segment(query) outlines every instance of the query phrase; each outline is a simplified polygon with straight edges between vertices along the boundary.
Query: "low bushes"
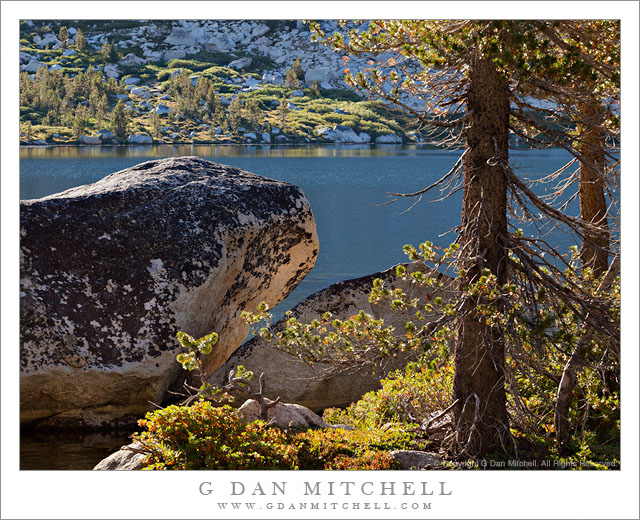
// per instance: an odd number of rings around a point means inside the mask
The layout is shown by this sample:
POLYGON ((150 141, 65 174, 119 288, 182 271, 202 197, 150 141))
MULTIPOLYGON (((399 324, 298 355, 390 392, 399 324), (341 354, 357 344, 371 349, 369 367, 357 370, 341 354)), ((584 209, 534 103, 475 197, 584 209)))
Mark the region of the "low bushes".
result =
POLYGON ((150 470, 211 469, 354 469, 363 470, 394 469, 397 465, 388 454, 392 450, 416 446, 411 434, 398 427, 363 431, 338 429, 310 430, 305 432, 285 431, 267 426, 262 420, 247 424, 241 422, 236 410, 228 406, 217 406, 208 401, 199 401, 191 406, 169 406, 163 409, 148 413, 145 419, 138 422, 146 430, 133 436, 134 440, 140 443, 148 454, 144 469, 150 470))
POLYGON ((323 417, 325 421, 334 424, 348 424, 360 428, 375 428, 389 422, 400 423, 419 423, 432 413, 446 409, 450 405, 453 376, 453 367, 449 360, 441 362, 424 363, 409 363, 405 369, 393 372, 380 382, 382 386, 379 390, 367 393, 361 399, 344 410, 336 409, 326 409, 323 417))

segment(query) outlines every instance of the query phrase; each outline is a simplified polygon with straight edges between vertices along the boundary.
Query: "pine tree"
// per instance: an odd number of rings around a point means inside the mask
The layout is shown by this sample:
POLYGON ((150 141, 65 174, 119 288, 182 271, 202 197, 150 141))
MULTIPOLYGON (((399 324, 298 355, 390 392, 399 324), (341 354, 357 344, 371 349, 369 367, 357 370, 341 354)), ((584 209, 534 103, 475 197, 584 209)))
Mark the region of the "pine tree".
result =
POLYGON ((263 119, 264 115, 260 108, 257 100, 253 98, 246 101, 245 108, 246 118, 252 128, 258 130, 259 126, 263 119))
POLYGON ((288 69, 286 70, 285 79, 285 85, 290 88, 297 88, 300 86, 300 82, 296 74, 293 69, 288 69))
POLYGON ((63 49, 66 49, 68 46, 69 37, 68 30, 66 26, 62 26, 59 31, 58 39, 60 40, 63 49))
POLYGON ((111 130, 116 138, 121 141, 126 141, 127 137, 128 123, 128 118, 126 113, 124 109, 124 104, 122 100, 118 100, 112 112, 111 119, 111 130))
POLYGON ((302 67, 300 58, 296 58, 292 66, 292 70, 298 80, 304 80, 305 75, 302 67))
POLYGON ((230 128, 233 133, 236 133, 241 124, 242 114, 242 104, 239 98, 236 95, 232 100, 228 108, 227 115, 227 120, 230 128))
POLYGON ((82 104, 76 109, 73 127, 73 133, 75 138, 78 139, 84 133, 89 121, 89 112, 82 104))
POLYGON ((78 52, 83 52, 87 50, 87 45, 86 40, 81 30, 79 28, 76 33, 75 40, 75 47, 78 52))
MULTIPOLYGON (((513 173, 509 163, 508 137, 510 128, 533 144, 540 135, 592 165, 599 164, 599 159, 589 158, 587 139, 578 147, 569 128, 588 118, 589 112, 572 110, 585 93, 586 78, 598 71, 598 63, 589 52, 557 36, 563 23, 528 21, 371 21, 367 31, 350 30, 327 38, 315 24, 315 34, 343 55, 362 54, 375 58, 377 53, 386 53, 384 62, 370 61, 371 67, 354 75, 345 67, 346 81, 364 93, 390 102, 415 116, 447 145, 464 144, 464 153, 446 179, 462 174, 463 203, 459 235, 458 288, 464 298, 459 302, 454 349, 455 367, 453 391, 457 446, 463 453, 481 455, 505 449, 510 437, 506 410, 505 331, 496 323, 491 323, 479 310, 490 304, 501 308, 508 300, 492 302, 469 288, 480 287, 487 276, 493 276, 500 287, 508 281, 526 280, 527 285, 543 287, 560 300, 591 309, 582 315, 593 326, 607 334, 616 331, 609 315, 595 304, 591 307, 578 289, 567 282, 564 273, 543 257, 549 246, 543 240, 525 239, 507 229, 507 193, 512 193, 515 202, 528 218, 534 211, 586 238, 593 245, 607 234, 593 222, 568 217, 541 199, 513 173), (535 111, 526 101, 532 97, 561 99, 560 109, 535 111), (405 94, 424 95, 424 110, 418 110, 404 101, 405 94), (573 85, 568 89, 564 78, 572 78, 573 85), (565 118, 568 113, 576 114, 577 118, 565 118), (534 129, 535 138, 524 129, 534 129), (416 71, 416 62, 423 66, 416 71)), ((591 129, 607 133, 609 129, 590 114, 591 129)), ((602 82, 615 84, 615 64, 610 77, 602 82)), ((605 53, 615 56, 615 43, 605 53)), ((430 187, 409 196, 421 196, 430 187)))
POLYGON ((286 131, 288 117, 290 110, 288 107, 288 102, 285 96, 283 95, 277 110, 279 121, 280 119, 280 125, 283 132, 286 131))

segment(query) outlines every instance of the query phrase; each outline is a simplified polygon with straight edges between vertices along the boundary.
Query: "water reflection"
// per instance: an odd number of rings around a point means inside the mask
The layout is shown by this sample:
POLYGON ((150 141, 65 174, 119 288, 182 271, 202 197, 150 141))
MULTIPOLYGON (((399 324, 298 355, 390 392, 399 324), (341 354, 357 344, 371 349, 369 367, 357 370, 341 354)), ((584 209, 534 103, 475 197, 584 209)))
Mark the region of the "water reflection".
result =
POLYGON ((359 157, 386 156, 393 150, 394 155, 410 155, 423 152, 435 151, 437 148, 427 145, 371 145, 365 144, 353 145, 217 145, 182 144, 174 145, 120 146, 75 146, 39 147, 20 147, 20 159, 90 158, 138 157, 153 158, 159 158, 179 156, 252 157, 262 156, 275 157, 359 157))
POLYGON ((131 442, 129 437, 132 432, 128 430, 113 430, 104 432, 64 432, 44 431, 40 432, 28 431, 21 431, 20 442, 20 470, 90 470, 99 462, 117 450, 122 446, 131 442))

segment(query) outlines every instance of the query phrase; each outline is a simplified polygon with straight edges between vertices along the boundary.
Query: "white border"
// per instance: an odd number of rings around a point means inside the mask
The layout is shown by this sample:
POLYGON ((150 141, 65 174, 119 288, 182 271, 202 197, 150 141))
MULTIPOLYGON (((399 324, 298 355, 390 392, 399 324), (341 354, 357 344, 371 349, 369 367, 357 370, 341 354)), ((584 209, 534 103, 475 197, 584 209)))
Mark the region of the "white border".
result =
MULTIPOLYGON (((431 511, 415 513, 414 518, 637 518, 638 460, 638 257, 638 80, 638 2, 209 2, 6 2, 2 2, 2 124, 1 128, 2 244, 2 514, 3 518, 217 518, 231 515, 213 507, 219 497, 198 495, 198 484, 211 480, 215 489, 222 489, 232 480, 244 481, 250 490, 252 481, 287 481, 291 489, 304 480, 402 481, 445 480, 454 494, 449 497, 433 497, 431 511), (183 472, 179 474, 135 472, 18 472, 18 305, 18 137, 18 20, 22 18, 61 19, 114 18, 128 19, 220 19, 431 18, 622 18, 623 41, 622 82, 623 101, 622 136, 623 336, 623 419, 622 470, 618 472, 435 472, 183 472)), ((390 518, 389 511, 293 511, 237 512, 238 517, 293 518, 303 516, 311 518, 390 518)), ((412 518, 397 510, 393 518, 412 518)))

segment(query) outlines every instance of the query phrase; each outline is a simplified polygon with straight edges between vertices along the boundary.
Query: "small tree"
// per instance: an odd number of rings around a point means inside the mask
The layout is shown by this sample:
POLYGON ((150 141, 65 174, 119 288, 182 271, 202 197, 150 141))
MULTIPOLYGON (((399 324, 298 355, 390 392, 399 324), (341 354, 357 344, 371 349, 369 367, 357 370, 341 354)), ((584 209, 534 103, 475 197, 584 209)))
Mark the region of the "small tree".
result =
POLYGON ((78 29, 76 34, 75 41, 75 47, 78 52, 82 52, 86 51, 87 47, 86 39, 85 38, 81 30, 79 29, 78 29))
POLYGON ((62 48, 66 48, 68 47, 69 37, 68 30, 66 26, 62 26, 59 31, 58 39, 59 39, 62 45, 62 48))
POLYGON ((115 46, 109 42, 109 41, 106 37, 100 52, 103 59, 108 62, 112 63, 116 62, 119 58, 119 53, 115 46))
POLYGON ((159 138, 161 134, 161 123, 160 118, 158 114, 155 110, 153 110, 151 118, 152 130, 154 139, 159 139, 159 138))
POLYGON ((220 107, 221 109, 221 104, 219 95, 212 86, 209 86, 206 96, 206 102, 207 110, 210 116, 213 116, 220 107))
POLYGON ((127 136, 128 119, 126 113, 124 109, 124 104, 122 100, 118 100, 113 110, 111 120, 111 129, 116 138, 120 140, 126 140, 127 136))
POLYGON ((80 137, 84 132, 88 124, 89 120, 89 112, 85 106, 81 105, 76 110, 73 128, 73 134, 76 139, 80 137))
POLYGON ((231 129, 233 133, 237 132, 240 126, 242 118, 242 103, 238 97, 234 97, 231 102, 228 108, 227 116, 227 120, 231 129))
POLYGON ((259 126, 263 118, 263 113, 259 106, 257 99, 251 99, 246 102, 245 107, 246 117, 249 122, 250 126, 255 129, 259 129, 259 126))
POLYGON ((285 85, 290 88, 298 88, 300 84, 300 82, 295 73, 292 69, 287 69, 285 79, 285 85))
POLYGON ((317 81, 314 81, 311 87, 311 91, 313 96, 316 97, 320 97, 320 88, 319 81, 315 80, 317 81))
POLYGON ((277 111, 280 122, 281 127, 283 131, 285 131, 290 110, 288 107, 288 102, 284 94, 281 100, 277 111))
POLYGON ((33 137, 32 130, 32 125, 30 120, 26 122, 25 129, 25 138, 27 141, 31 141, 33 137))
POLYGON ((298 80, 304 80, 305 75, 301 65, 301 62, 300 58, 296 58, 296 59, 293 64, 292 67, 293 72, 298 80))

